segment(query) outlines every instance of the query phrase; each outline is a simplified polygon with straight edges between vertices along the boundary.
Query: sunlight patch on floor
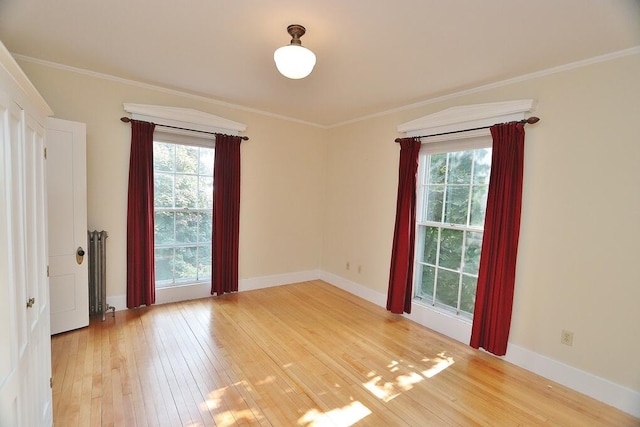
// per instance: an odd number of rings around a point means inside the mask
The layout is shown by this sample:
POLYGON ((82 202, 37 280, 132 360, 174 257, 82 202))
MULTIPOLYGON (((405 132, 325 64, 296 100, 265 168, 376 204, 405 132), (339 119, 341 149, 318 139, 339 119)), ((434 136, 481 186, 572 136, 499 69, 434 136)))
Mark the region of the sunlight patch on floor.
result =
POLYGON ((426 379, 431 378, 454 364, 454 359, 443 352, 436 357, 432 358, 423 358, 421 362, 431 365, 428 369, 416 372, 416 367, 412 364, 403 365, 401 362, 393 360, 386 366, 391 374, 398 374, 393 381, 385 381, 382 375, 378 375, 374 372, 369 373, 370 380, 362 385, 379 399, 387 403, 401 394, 412 389, 414 385, 426 379), (400 374, 401 371, 405 371, 405 373, 400 374))
POLYGON ((427 378, 431 378, 449 367, 455 363, 453 358, 449 356, 445 356, 444 352, 438 355, 438 357, 431 359, 423 359, 423 362, 430 362, 434 365, 426 370, 421 373, 427 378))
POLYGON ((222 397, 226 391, 228 387, 223 387, 216 390, 211 391, 204 403, 200 404, 200 408, 203 409, 203 405, 207 409, 211 410, 220 407, 222 399, 222 397))
MULTIPOLYGON (((244 420, 258 420, 262 417, 257 417, 251 409, 246 407, 243 409, 231 409, 219 412, 222 409, 228 408, 229 405, 234 403, 229 401, 229 397, 223 402, 224 395, 229 391, 229 387, 241 387, 250 392, 250 388, 245 380, 234 383, 232 386, 226 386, 209 392, 206 401, 199 405, 201 411, 208 411, 213 415, 216 426, 227 427, 238 425, 238 422, 244 420)), ((275 377, 266 377, 261 383, 273 382, 275 377)), ((236 404, 241 404, 242 399, 237 399, 236 404)))
POLYGON ((382 376, 376 376, 364 384, 364 387, 368 390, 375 396, 379 399, 387 403, 400 394, 396 390, 394 383, 390 382, 382 382, 382 376))
POLYGON ((256 420, 254 413, 249 409, 243 409, 245 410, 228 411, 214 415, 214 419, 216 427, 226 427, 237 426, 241 421, 246 420, 256 420))
POLYGON ((346 426, 344 427, 353 425, 372 413, 368 408, 358 401, 354 401, 349 404, 341 408, 337 408, 324 413, 317 410, 316 409, 310 410, 302 417, 298 421, 298 425, 310 427, 337 426, 335 425, 346 426))

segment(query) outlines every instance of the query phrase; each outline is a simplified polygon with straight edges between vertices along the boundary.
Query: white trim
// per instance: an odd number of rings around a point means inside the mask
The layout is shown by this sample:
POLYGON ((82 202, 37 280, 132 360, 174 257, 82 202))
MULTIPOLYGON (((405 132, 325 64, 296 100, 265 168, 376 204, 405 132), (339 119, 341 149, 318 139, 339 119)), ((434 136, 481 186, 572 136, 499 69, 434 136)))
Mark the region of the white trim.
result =
MULTIPOLYGON (((397 126, 398 132, 404 133, 408 137, 457 131, 492 125, 498 123, 522 120, 527 112, 533 111, 534 105, 534 99, 524 99, 521 100, 491 103, 459 106, 450 108, 401 124, 397 126)), ((455 134, 443 135, 442 141, 470 137, 466 132, 462 134, 455 134)), ((487 134, 485 130, 480 134, 487 134)), ((436 140, 429 137, 429 141, 436 140)))
MULTIPOLYGON (((320 275, 320 270, 304 271, 243 279, 239 279, 239 292, 261 289, 287 284, 304 282, 318 279, 320 275)), ((160 288, 156 290, 156 305, 186 300, 210 297, 211 286, 209 282, 195 285, 160 288)), ((115 307, 116 311, 126 310, 126 295, 107 296, 107 301, 109 305, 115 307)))
POLYGON ((12 81, 19 90, 15 90, 10 86, 7 88, 12 92, 10 94, 22 109, 29 109, 33 108, 32 115, 43 116, 37 118, 42 122, 42 118, 54 115, 52 110, 20 67, 13 56, 6 48, 0 40, 0 75, 5 75, 8 80, 12 81), (29 103, 30 108, 24 103, 29 103))
MULTIPOLYGON (((506 356, 501 359, 605 403, 636 417, 640 417, 640 392, 625 387, 519 346, 509 343, 506 356)), ((319 279, 383 308, 386 306, 386 295, 363 285, 329 272, 321 270, 310 270, 299 272, 241 279, 239 285, 240 292, 319 279)), ((459 320, 459 327, 455 329, 440 327, 444 325, 452 325, 451 321, 441 325, 442 318, 449 316, 413 302, 411 314, 404 317, 423 326, 467 344, 470 338, 470 325, 459 320)), ((107 297, 107 302, 118 310, 126 310, 126 295, 107 297)), ((207 293, 197 297, 194 292, 194 298, 209 297, 209 284, 204 285, 207 293)), ((157 292, 157 300, 165 296, 160 297, 157 292)))
POLYGON ((504 360, 558 383, 619 409, 640 419, 640 392, 631 389, 584 371, 511 343, 509 343, 504 360))
POLYGON ((386 307, 386 295, 382 294, 362 285, 332 273, 321 270, 318 278, 358 297, 362 298, 374 304, 382 307, 386 307))
POLYGON ((20 60, 93 77, 169 94, 180 96, 212 104, 302 124, 323 129, 331 129, 397 113, 461 97, 486 91, 575 69, 624 57, 640 54, 640 46, 634 47, 539 71, 465 90, 437 97, 391 109, 327 125, 323 125, 236 104, 220 101, 212 98, 177 90, 123 78, 32 57, 13 53, 14 58, 20 60))
POLYGON ((94 78, 101 79, 144 89, 151 90, 172 95, 179 96, 210 104, 229 108, 284 120, 324 129, 330 127, 274 113, 227 102, 220 101, 215 99, 182 91, 142 82, 123 78, 54 62, 40 59, 18 54, 13 54, 14 58, 18 59, 22 61, 29 62, 60 70, 67 71, 94 78))
POLYGON ((566 64, 500 81, 448 94, 418 102, 345 121, 332 124, 327 128, 336 128, 355 123, 419 108, 429 105, 450 100, 499 88, 526 81, 533 80, 551 75, 621 58, 638 54, 640 54, 640 45, 630 48, 566 64))
POLYGON ((266 288, 288 284, 297 283, 314 280, 317 280, 320 275, 320 270, 311 270, 309 271, 305 271, 289 273, 242 279, 239 282, 239 290, 240 292, 266 288))
MULTIPOLYGON (((501 359, 555 382, 563 385, 612 406, 636 417, 640 417, 640 392, 628 388, 603 378, 594 375, 519 346, 509 343, 506 356, 501 359)), ((471 326, 462 320, 451 319, 446 314, 412 302, 412 313, 402 316, 421 325, 466 344, 470 342, 471 326)), ((367 287, 331 273, 320 271, 320 279, 352 294, 382 307, 386 307, 386 296, 367 287)))
MULTIPOLYGON (((171 126, 213 133, 223 133, 233 135, 246 130, 247 126, 242 123, 236 122, 217 116, 203 112, 191 109, 175 107, 142 104, 124 103, 124 110, 132 115, 132 119, 152 122, 161 125, 171 126)), ((164 127, 163 132, 173 133, 174 129, 164 127)), ((177 133, 181 133, 178 129, 177 133)))

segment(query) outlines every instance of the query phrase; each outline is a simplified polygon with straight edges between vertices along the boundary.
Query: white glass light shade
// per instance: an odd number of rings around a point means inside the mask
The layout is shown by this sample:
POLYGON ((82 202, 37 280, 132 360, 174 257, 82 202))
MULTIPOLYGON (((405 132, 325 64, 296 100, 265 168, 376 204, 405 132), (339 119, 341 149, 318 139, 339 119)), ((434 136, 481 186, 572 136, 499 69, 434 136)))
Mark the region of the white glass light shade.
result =
POLYGON ((279 48, 274 53, 274 60, 279 71, 283 75, 291 79, 300 79, 309 75, 312 71, 316 63, 316 56, 311 50, 299 45, 290 44, 279 48))

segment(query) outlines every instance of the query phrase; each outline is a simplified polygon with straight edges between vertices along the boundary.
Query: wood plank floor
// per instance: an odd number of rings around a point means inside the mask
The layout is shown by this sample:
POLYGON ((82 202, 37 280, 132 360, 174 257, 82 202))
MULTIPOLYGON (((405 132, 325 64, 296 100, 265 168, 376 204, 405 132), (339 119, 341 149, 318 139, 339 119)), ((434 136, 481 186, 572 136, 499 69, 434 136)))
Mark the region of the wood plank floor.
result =
POLYGON ((620 411, 443 336, 320 281, 309 282, 192 301, 118 312, 104 322, 95 319, 89 327, 52 337, 54 420, 56 427, 89 426, 226 426, 239 425, 274 426, 475 426, 553 425, 558 426, 639 426, 640 421, 620 411))

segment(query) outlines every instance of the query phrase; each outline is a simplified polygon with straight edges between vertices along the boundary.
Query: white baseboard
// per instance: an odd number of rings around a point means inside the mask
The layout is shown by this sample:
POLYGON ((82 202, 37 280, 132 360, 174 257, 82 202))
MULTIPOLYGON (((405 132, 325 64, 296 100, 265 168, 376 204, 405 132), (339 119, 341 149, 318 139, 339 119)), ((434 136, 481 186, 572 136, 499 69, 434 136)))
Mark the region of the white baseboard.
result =
MULTIPOLYGON (((510 343, 504 360, 612 406, 640 419, 640 392, 625 387, 519 346, 510 343)), ((239 292, 319 279, 379 306, 386 307, 386 295, 335 274, 320 270, 305 271, 243 279, 239 282, 239 292)), ((466 344, 470 342, 471 324, 451 318, 445 314, 415 303, 412 307, 412 313, 403 316, 415 322, 466 344)), ((157 304, 176 301, 175 290, 163 289, 156 292, 157 304)), ((206 297, 210 295, 210 285, 198 285, 188 292, 189 299, 206 297)), ((108 296, 106 301, 118 310, 126 310, 126 295, 108 296)), ((182 294, 180 299, 184 299, 182 294)))
POLYGON ((509 343, 507 353, 504 357, 505 360, 518 366, 598 400, 634 416, 640 418, 640 392, 636 391, 555 360, 522 347, 509 343))
MULTIPOLYGON (((631 389, 557 361, 522 347, 509 343, 506 355, 503 359, 520 367, 612 406, 640 419, 640 392, 631 389)), ((413 303, 411 314, 404 314, 405 317, 422 325, 466 344, 470 343, 471 325, 463 321, 447 319, 447 314, 433 310, 428 307, 413 303)), ((386 307, 386 296, 367 287, 328 272, 320 271, 320 279, 377 305, 386 307)))
POLYGON ((320 275, 320 270, 312 270, 306 271, 289 273, 258 277, 254 278, 242 279, 239 282, 239 292, 260 289, 277 286, 314 280, 318 279, 320 275))
MULTIPOLYGON (((319 270, 306 271, 274 275, 244 279, 240 279, 238 284, 239 292, 254 290, 287 284, 296 283, 318 279, 320 274, 319 270)), ((158 289, 156 291, 156 304, 162 304, 193 299, 203 298, 211 296, 211 285, 208 283, 195 285, 171 287, 158 289)), ((117 295, 113 296, 107 296, 107 303, 111 306, 115 307, 116 311, 126 310, 126 295, 117 295)))
POLYGON ((319 271, 319 279, 331 284, 343 290, 366 300, 381 307, 386 307, 386 296, 378 292, 352 281, 337 275, 324 271, 319 271))
POLYGON ((107 303, 109 306, 114 307, 116 311, 126 310, 127 309, 126 304, 126 293, 125 295, 121 295, 109 296, 106 297, 107 303))

